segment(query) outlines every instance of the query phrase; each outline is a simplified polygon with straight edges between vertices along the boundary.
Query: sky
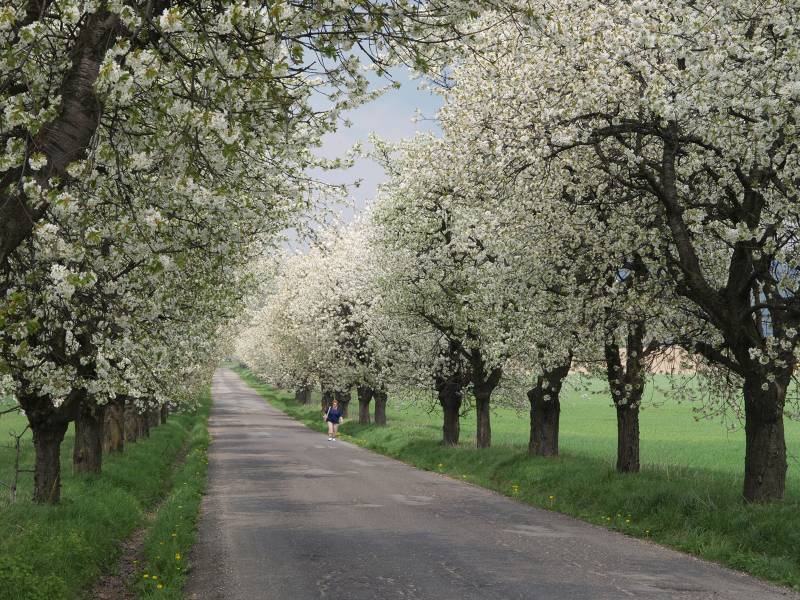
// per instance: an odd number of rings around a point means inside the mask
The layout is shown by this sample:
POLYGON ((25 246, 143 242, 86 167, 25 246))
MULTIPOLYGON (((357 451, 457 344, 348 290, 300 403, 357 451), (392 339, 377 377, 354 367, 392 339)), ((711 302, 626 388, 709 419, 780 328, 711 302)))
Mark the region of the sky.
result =
MULTIPOLYGON (((438 126, 433 120, 441 103, 441 97, 418 87, 419 81, 411 80, 406 69, 398 69, 392 72, 392 77, 401 84, 400 89, 390 89, 376 100, 349 112, 347 116, 352 122, 352 126, 338 131, 325 137, 323 146, 319 152, 323 157, 341 156, 357 142, 361 142, 364 154, 371 149, 368 139, 372 132, 385 140, 396 141, 411 137, 418 131, 440 132, 438 126), (413 122, 418 108, 425 120, 413 122)), ((381 167, 371 159, 365 157, 359 159, 351 169, 317 174, 324 181, 338 184, 363 179, 360 187, 350 190, 356 212, 370 199, 374 197, 378 185, 385 180, 386 175, 381 167)), ((344 221, 352 221, 354 211, 347 207, 340 207, 339 211, 344 221)))

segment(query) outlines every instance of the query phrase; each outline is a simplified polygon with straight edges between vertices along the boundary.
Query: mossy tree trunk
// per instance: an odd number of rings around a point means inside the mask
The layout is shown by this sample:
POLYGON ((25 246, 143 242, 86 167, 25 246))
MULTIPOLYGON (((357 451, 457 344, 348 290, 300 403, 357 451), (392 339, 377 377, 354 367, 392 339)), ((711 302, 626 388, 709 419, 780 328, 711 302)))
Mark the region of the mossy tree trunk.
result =
POLYGON ((117 397, 108 402, 105 412, 105 420, 103 434, 103 453, 115 453, 124 451, 124 439, 125 435, 124 420, 124 397, 117 397))
POLYGON ((387 425, 386 408, 388 394, 385 389, 380 389, 374 391, 374 425, 384 427, 387 425))
POLYGON ((370 405, 374 395, 374 391, 369 386, 359 386, 357 389, 357 393, 359 405, 359 423, 361 424, 370 425, 370 405))
POLYGON ((75 435, 73 453, 73 472, 77 474, 99 474, 102 469, 102 461, 106 405, 97 405, 92 398, 84 398, 77 412, 75 423, 75 435))
POLYGON ((559 456, 560 392, 571 367, 572 357, 570 353, 561 364, 553 368, 545 370, 542 375, 538 377, 536 386, 527 392, 530 405, 530 427, 529 454, 534 456, 551 457, 559 456))

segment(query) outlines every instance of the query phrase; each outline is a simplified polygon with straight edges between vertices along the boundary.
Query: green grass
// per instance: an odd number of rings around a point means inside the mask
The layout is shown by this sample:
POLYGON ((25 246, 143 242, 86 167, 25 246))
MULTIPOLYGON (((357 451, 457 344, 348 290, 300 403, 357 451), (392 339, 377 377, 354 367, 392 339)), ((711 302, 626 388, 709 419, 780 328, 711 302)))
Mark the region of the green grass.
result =
MULTIPOLYGON (((339 429, 350 441, 422 468, 478 484, 534 505, 562 512, 630 535, 648 539, 800 590, 800 472, 796 454, 800 448, 800 423, 787 423, 787 445, 791 456, 785 502, 768 505, 744 505, 741 496, 744 444, 742 431, 728 432, 718 421, 696 420, 691 406, 668 401, 652 391, 651 404, 643 413, 641 426, 643 469, 639 475, 622 475, 615 473, 616 435, 615 413, 607 398, 568 391, 563 400, 561 418, 561 456, 556 459, 531 458, 527 454, 528 414, 505 408, 496 409, 492 414, 493 448, 480 451, 474 448, 474 413, 462 420, 462 446, 447 449, 440 445, 441 417, 439 410, 429 411, 418 403, 393 406, 391 397, 387 408, 389 427, 379 428, 348 421, 339 429)), ((292 395, 272 389, 241 368, 236 371, 269 402, 317 431, 324 430, 318 406, 297 406, 292 395)))
MULTIPOLYGON (((62 503, 56 506, 38 506, 31 502, 32 474, 22 474, 17 504, 9 504, 6 490, 0 491, 0 600, 68 599, 85 597, 100 574, 114 569, 119 552, 118 544, 140 525, 146 512, 165 492, 175 458, 200 418, 199 414, 179 414, 172 416, 167 424, 153 429, 150 438, 127 446, 122 455, 104 457, 103 475, 94 477, 74 477, 71 472, 72 432, 71 428, 62 446, 62 503)), ((13 452, 6 440, 9 431, 24 428, 24 417, 20 415, 5 415, 0 418, 0 480, 9 481, 12 472, 13 452)), ((33 458, 30 436, 26 436, 22 465, 30 469, 33 458)))
POLYGON ((190 435, 188 452, 185 460, 173 477, 173 488, 158 512, 144 544, 145 561, 137 575, 136 590, 140 598, 159 598, 179 600, 183 598, 182 589, 186 582, 188 574, 187 558, 196 537, 196 527, 202 495, 206 485, 207 463, 207 447, 211 440, 206 426, 210 407, 210 393, 207 393, 200 412, 201 419, 197 421, 190 435))

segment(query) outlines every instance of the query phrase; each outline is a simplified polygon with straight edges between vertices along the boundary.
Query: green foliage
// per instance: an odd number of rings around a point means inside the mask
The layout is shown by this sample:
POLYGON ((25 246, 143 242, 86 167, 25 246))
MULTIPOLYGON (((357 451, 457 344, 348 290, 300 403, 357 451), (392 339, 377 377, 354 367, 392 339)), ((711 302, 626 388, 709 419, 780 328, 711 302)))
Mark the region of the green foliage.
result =
POLYGON ((196 526, 201 500, 206 483, 207 461, 207 450, 210 439, 206 425, 210 409, 211 400, 209 392, 203 395, 198 413, 199 417, 190 434, 188 451, 185 461, 174 475, 172 489, 165 501, 159 509, 144 545, 145 560, 142 569, 138 572, 135 587, 139 598, 170 598, 181 600, 183 596, 181 591, 186 582, 189 568, 188 561, 189 551, 195 540, 197 530, 196 526))
MULTIPOLYGON (((533 458, 527 454, 528 416, 503 408, 493 411, 494 448, 483 450, 474 449, 474 414, 462 420, 462 444, 456 448, 441 447, 441 414, 418 406, 387 406, 389 427, 362 426, 350 420, 339 429, 352 442, 422 468, 480 485, 533 505, 561 512, 632 536, 645 538, 800 590, 800 473, 790 467, 785 502, 761 505, 745 505, 741 499, 743 442, 742 432, 728 433, 719 422, 695 421, 691 406, 667 402, 662 398, 642 414, 642 473, 635 475, 620 475, 613 469, 616 445, 615 414, 608 399, 568 393, 561 406, 561 456, 556 459, 533 458)), ((291 395, 274 390, 240 368, 242 377, 273 405, 317 431, 323 430, 318 406, 298 406, 291 395)), ((790 456, 800 448, 800 423, 786 422, 787 442, 790 456)))
MULTIPOLYGON (((69 599, 83 597, 99 574, 114 569, 119 553, 119 542, 140 526, 145 513, 164 493, 174 460, 198 419, 195 414, 176 415, 165 425, 152 429, 150 438, 127 446, 123 454, 104 457, 103 474, 98 477, 75 477, 70 469, 73 438, 71 427, 62 445, 62 503, 56 506, 39 506, 31 502, 32 474, 21 474, 18 502, 9 505, 7 490, 0 491, 0 547, 3 551, 0 566, 0 600, 69 599)), ((9 445, 8 431, 24 428, 25 416, 12 414, 0 417, 0 480, 7 481, 11 478, 14 451, 9 445)), ((24 445, 23 467, 30 468, 34 459, 29 434, 24 445)))

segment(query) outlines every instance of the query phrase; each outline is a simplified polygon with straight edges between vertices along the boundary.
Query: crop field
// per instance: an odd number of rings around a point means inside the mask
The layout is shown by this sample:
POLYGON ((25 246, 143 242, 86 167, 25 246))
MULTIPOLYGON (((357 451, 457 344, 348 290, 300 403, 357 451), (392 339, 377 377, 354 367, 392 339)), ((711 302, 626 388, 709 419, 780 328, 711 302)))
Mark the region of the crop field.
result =
MULTIPOLYGON (((715 417, 705 417, 698 403, 678 402, 659 391, 660 387, 651 385, 646 392, 642 411, 640 415, 641 459, 643 467, 665 469, 676 467, 707 470, 738 476, 744 465, 745 439, 743 427, 733 416, 725 422, 715 417)), ((609 395, 599 393, 602 384, 592 383, 590 393, 566 385, 561 397, 560 449, 563 456, 584 456, 603 461, 613 466, 616 456, 616 415, 609 395)), ((416 401, 388 402, 387 411, 393 429, 402 429, 410 436, 430 438, 441 432, 441 410, 432 397, 416 401)), ((528 410, 496 407, 492 411, 492 446, 527 446, 530 428, 528 410)), ((785 419, 785 427, 789 466, 788 484, 800 493, 800 422, 785 419)), ((469 410, 461 422, 461 443, 466 446, 475 446, 475 412, 469 410)), ((351 414, 358 415, 355 398, 351 404, 351 414)))

